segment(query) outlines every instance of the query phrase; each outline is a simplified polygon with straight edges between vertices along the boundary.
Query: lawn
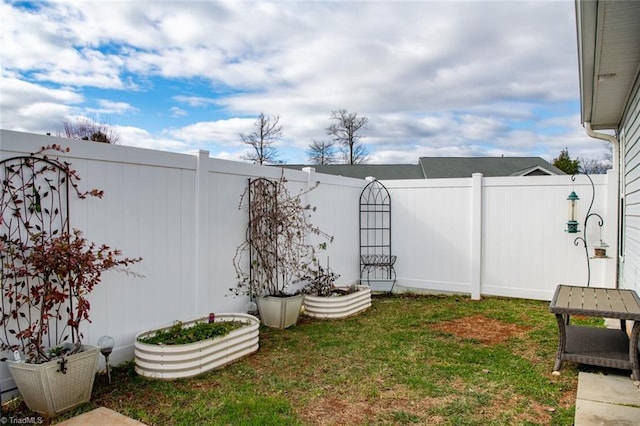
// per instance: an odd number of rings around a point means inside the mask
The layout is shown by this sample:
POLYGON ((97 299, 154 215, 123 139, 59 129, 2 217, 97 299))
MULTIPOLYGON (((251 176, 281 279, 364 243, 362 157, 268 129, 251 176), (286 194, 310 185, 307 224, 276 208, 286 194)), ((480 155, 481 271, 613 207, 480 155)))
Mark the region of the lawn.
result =
MULTIPOLYGON (((551 375, 557 344, 557 327, 554 316, 548 312, 548 302, 486 297, 478 302, 461 296, 405 296, 375 296, 370 310, 351 318, 331 321, 302 318, 297 326, 286 330, 261 328, 259 352, 229 366, 194 378, 166 382, 137 377, 131 362, 112 370, 113 383, 109 385, 105 374, 98 374, 91 403, 56 418, 57 422, 102 405, 150 425, 404 425, 408 424, 481 425, 573 424, 577 381, 577 368, 566 362, 560 376, 551 375)), ((4 416, 34 416, 21 403, 6 404, 4 416)))

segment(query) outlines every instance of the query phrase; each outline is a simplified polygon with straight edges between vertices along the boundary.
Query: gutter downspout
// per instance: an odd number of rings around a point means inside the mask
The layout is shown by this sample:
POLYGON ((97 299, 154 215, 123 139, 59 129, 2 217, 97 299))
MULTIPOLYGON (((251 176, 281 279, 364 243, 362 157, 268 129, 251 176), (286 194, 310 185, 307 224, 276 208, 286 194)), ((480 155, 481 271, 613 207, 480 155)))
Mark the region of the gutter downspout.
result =
POLYGON ((613 169, 619 171, 619 152, 620 148, 619 146, 619 142, 616 136, 598 132, 594 131, 591 127, 591 123, 587 121, 584 123, 586 132, 588 136, 598 139, 603 140, 610 142, 613 146, 613 169))
MULTIPOLYGON (((590 121, 586 121, 584 124, 587 135, 593 138, 608 141, 612 146, 613 169, 616 173, 618 178, 618 189, 617 200, 615 210, 616 217, 619 218, 620 212, 620 202, 623 179, 622 178, 619 167, 620 163, 620 143, 616 136, 604 133, 597 132, 592 129, 590 121)), ((616 269, 615 289, 619 288, 619 283, 620 279, 619 275, 620 269, 620 255, 617 250, 620 246, 620 242, 618 242, 618 248, 616 248, 616 269)), ((616 230, 619 239, 621 237, 621 233, 617 228, 616 230)), ((621 225, 619 222, 618 227, 621 225)))

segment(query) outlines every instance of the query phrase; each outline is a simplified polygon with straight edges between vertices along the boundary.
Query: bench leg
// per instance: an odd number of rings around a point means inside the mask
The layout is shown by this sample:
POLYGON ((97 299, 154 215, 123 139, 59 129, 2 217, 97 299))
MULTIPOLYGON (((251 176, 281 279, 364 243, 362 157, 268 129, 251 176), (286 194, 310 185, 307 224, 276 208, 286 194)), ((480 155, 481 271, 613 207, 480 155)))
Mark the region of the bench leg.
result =
POLYGON ((632 367, 632 373, 634 381, 640 381, 640 362, 638 352, 638 344, 640 337, 640 321, 635 321, 632 330, 630 338, 629 357, 632 367))
POLYGON ((568 314, 566 320, 562 314, 556 314, 556 318, 558 326, 559 333, 558 338, 558 346, 554 368, 553 372, 557 372, 560 370, 562 362, 562 354, 564 353, 566 346, 566 324, 568 321, 568 314))

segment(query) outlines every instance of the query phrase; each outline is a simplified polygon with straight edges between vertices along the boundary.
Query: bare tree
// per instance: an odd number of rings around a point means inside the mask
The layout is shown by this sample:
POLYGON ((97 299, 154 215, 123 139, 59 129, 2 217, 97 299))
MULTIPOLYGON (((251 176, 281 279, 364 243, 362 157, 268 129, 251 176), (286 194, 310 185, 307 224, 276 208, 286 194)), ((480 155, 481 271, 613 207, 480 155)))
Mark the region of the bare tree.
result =
POLYGON ((254 124, 256 130, 248 134, 240 133, 240 137, 243 143, 250 145, 254 151, 242 156, 243 159, 251 161, 256 164, 263 164, 265 163, 278 164, 283 162, 278 159, 278 149, 272 145, 282 137, 282 127, 279 123, 279 116, 266 116, 262 112, 254 124))
POLYGON ((603 146, 606 148, 606 152, 599 158, 580 158, 580 169, 583 173, 590 174, 606 174, 608 170, 612 168, 613 164, 613 152, 612 145, 606 141, 603 146))
POLYGON ((313 140, 309 147, 308 152, 307 150, 309 161, 313 164, 318 165, 322 165, 331 164, 335 162, 335 155, 334 142, 320 141, 313 140))
POLYGON ((580 171, 586 174, 606 174, 607 170, 611 168, 611 164, 604 159, 586 158, 580 158, 580 171))
POLYGON ((345 109, 332 111, 329 119, 337 121, 326 129, 328 135, 332 137, 335 142, 340 145, 346 164, 359 164, 367 162, 369 155, 365 146, 358 142, 361 137, 359 132, 367 126, 368 121, 367 117, 358 117, 358 113, 349 113, 345 109))
POLYGON ((62 130, 57 130, 57 136, 71 139, 84 140, 105 143, 115 144, 119 141, 120 137, 119 133, 113 128, 113 126, 84 117, 82 118, 63 120, 62 125, 62 130))

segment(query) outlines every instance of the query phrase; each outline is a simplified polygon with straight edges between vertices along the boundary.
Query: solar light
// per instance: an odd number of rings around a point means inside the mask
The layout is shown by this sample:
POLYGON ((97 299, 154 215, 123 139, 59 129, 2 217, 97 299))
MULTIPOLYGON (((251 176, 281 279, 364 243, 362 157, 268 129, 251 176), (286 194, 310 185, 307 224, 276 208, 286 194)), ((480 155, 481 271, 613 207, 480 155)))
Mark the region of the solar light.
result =
POLYGON ((100 351, 105 358, 106 368, 107 368, 108 378, 109 384, 111 384, 111 377, 110 372, 109 357, 113 350, 115 343, 113 338, 107 335, 106 335, 99 338, 97 344, 100 349, 100 351))

